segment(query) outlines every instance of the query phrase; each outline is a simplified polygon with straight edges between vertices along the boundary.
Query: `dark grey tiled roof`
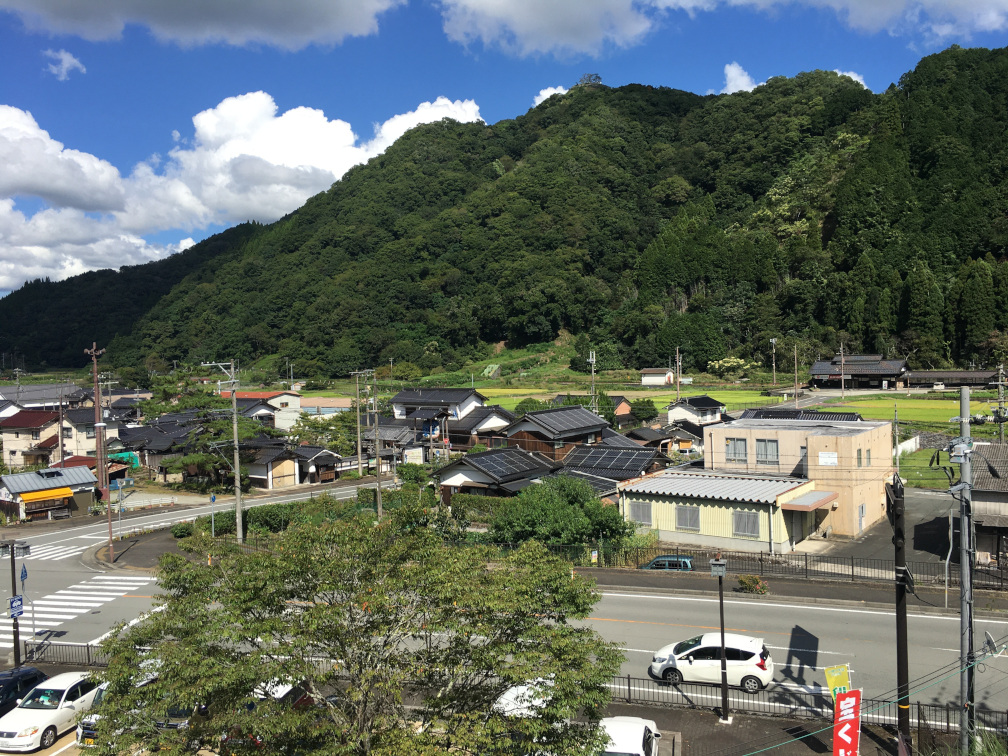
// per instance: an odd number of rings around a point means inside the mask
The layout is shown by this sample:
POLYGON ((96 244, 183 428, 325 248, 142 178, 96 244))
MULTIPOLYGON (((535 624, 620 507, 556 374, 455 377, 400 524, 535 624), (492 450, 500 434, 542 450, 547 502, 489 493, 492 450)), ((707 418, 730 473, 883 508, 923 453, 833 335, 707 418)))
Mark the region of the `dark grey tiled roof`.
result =
MULTIPOLYGON (((902 359, 884 359, 879 355, 844 355, 842 366, 845 374, 853 376, 899 376, 907 371, 906 361, 902 359)), ((811 378, 823 378, 831 376, 839 376, 841 369, 841 355, 836 355, 830 360, 817 360, 810 369, 811 378)))
POLYGON ((980 491, 1008 492, 1008 444, 992 443, 984 446, 976 446, 973 458, 972 470, 973 480, 973 490, 980 491))
POLYGON ((414 406, 445 406, 462 402, 471 396, 475 396, 481 400, 486 399, 473 389, 455 388, 428 388, 424 389, 409 389, 401 391, 393 397, 392 403, 414 406))
POLYGON ((437 472, 439 479, 449 470, 462 466, 470 466, 482 472, 499 484, 509 483, 514 481, 540 477, 560 467, 559 463, 554 463, 542 455, 513 448, 501 448, 477 454, 469 454, 437 472))
POLYGON ((512 427, 525 421, 531 422, 541 428, 545 434, 553 438, 560 439, 600 430, 608 426, 607 422, 599 416, 580 406, 570 406, 527 413, 522 419, 515 421, 512 427))
POLYGON ((602 432, 602 439, 601 444, 610 447, 636 449, 642 448, 640 444, 625 436, 609 428, 605 428, 602 432))

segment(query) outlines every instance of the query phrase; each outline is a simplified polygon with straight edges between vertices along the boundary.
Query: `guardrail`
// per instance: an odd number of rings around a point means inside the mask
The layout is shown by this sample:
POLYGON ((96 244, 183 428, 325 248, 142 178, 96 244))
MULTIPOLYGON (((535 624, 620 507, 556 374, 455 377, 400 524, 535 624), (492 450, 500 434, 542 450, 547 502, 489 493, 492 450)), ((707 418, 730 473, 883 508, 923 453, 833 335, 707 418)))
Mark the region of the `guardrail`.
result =
MULTIPOLYGON (((707 563, 719 553, 726 560, 728 573, 791 577, 806 580, 832 580, 880 582, 892 583, 895 578, 895 560, 809 554, 805 553, 773 554, 766 552, 747 552, 685 547, 642 547, 618 548, 606 543, 569 545, 547 545, 551 551, 568 559, 576 566, 615 567, 639 568, 661 554, 693 557, 694 570, 705 570, 707 563)), ((946 578, 944 562, 907 562, 917 585, 943 586, 946 578)), ((1005 591, 1008 576, 1003 568, 978 565, 973 568, 973 588, 1005 591)), ((959 570, 957 565, 949 568, 949 587, 959 586, 959 570)), ((512 544, 499 544, 503 549, 512 548, 512 544)))
POLYGON ((84 643, 59 642, 43 640, 25 640, 24 645, 24 657, 26 661, 65 665, 92 667, 107 667, 109 658, 101 651, 100 646, 84 643))
MULTIPOLYGON (((729 689, 729 708, 731 712, 760 715, 832 721, 834 715, 831 694, 824 689, 807 691, 771 686, 753 694, 747 694, 738 689, 729 689)), ((715 710, 721 707, 720 685, 693 683, 672 684, 650 678, 635 678, 628 675, 614 678, 610 684, 613 700, 632 704, 655 705, 715 710)), ((911 725, 921 730, 943 733, 959 732, 959 706, 913 703, 911 707, 911 725)), ((897 705, 896 700, 862 698, 861 717, 864 723, 894 727, 897 722, 897 705)), ((977 708, 975 712, 978 727, 1004 738, 1008 736, 1008 711, 977 708)))

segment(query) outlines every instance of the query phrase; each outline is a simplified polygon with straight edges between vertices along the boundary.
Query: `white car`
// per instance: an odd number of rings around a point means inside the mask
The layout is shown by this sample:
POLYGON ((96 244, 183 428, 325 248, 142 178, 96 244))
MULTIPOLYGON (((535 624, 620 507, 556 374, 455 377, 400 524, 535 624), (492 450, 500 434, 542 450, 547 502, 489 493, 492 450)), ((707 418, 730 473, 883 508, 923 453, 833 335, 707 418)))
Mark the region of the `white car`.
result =
POLYGON ((630 716, 618 716, 600 719, 600 724, 608 737, 608 744, 603 752, 603 756, 658 756, 661 735, 654 721, 630 716))
POLYGON ((24 752, 51 747, 60 735, 74 729, 78 715, 90 709, 97 690, 97 684, 87 672, 72 672, 57 675, 44 681, 28 692, 15 709, 0 718, 0 751, 13 752, 24 752))
MULTIPOLYGON (((719 632, 705 634, 663 647, 654 653, 650 669, 652 675, 674 684, 681 682, 695 682, 721 684, 721 636, 719 632)), ((728 685, 740 687, 746 692, 752 694, 766 687, 773 678, 773 661, 761 638, 725 633, 726 668, 728 685)))

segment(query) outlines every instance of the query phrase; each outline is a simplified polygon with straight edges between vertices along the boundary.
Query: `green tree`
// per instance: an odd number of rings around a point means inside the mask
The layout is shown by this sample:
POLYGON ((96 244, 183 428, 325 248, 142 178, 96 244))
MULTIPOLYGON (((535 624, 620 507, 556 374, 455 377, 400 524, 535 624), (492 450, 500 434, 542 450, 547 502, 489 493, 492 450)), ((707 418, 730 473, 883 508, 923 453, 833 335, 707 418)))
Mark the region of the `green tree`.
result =
POLYGON ((633 415, 642 423, 646 423, 659 415, 658 411, 653 400, 644 398, 631 401, 631 410, 633 415))
POLYGON ((111 662, 101 676, 109 683, 96 755, 111 756, 142 749, 170 754, 190 753, 193 742, 217 749, 221 733, 244 733, 245 741, 233 744, 237 753, 287 753, 379 756, 406 753, 511 753, 515 742, 532 741, 552 754, 572 754, 600 746, 597 718, 610 697, 607 686, 622 661, 622 653, 582 623, 599 596, 584 578, 571 578, 569 565, 533 543, 505 555, 484 547, 452 548, 428 528, 407 527, 413 515, 380 523, 355 518, 291 526, 266 549, 250 552, 197 536, 189 544, 197 559, 168 554, 160 560, 161 610, 113 634, 103 644, 111 662), (491 706, 506 688, 536 679, 550 679, 548 701, 537 717, 505 718, 491 706), (316 706, 285 710, 268 700, 249 706, 254 690, 275 681, 301 682, 316 706), (205 716, 192 718, 188 729, 158 731, 152 722, 169 707, 191 709, 196 703, 206 707, 205 716), (143 659, 157 658, 155 681, 137 687, 143 659))
POLYGON ((496 508, 490 527, 490 537, 498 543, 518 543, 533 539, 546 543, 573 544, 600 540, 617 541, 632 533, 632 526, 624 520, 617 507, 603 504, 590 486, 584 481, 571 476, 563 475, 526 488, 516 497, 505 500, 496 508))

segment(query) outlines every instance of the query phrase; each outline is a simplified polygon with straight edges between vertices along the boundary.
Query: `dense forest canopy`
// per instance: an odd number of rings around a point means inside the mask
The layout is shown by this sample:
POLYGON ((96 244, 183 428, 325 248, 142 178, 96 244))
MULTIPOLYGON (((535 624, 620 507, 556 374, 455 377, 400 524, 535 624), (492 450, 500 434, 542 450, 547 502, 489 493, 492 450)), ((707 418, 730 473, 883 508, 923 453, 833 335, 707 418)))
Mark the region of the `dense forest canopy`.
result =
POLYGON ((913 366, 988 364, 1008 358, 1008 180, 1008 50, 952 49, 928 57, 880 95, 849 78, 825 70, 772 79, 750 92, 705 97, 666 88, 581 84, 516 118, 490 125, 444 121, 415 128, 378 156, 273 225, 241 225, 164 261, 57 282, 35 281, 0 300, 0 351, 18 351, 31 365, 77 366, 84 346, 97 338, 115 365, 160 370, 177 360, 191 362, 233 357, 245 364, 269 354, 295 360, 304 375, 341 376, 361 366, 395 361, 423 372, 456 369, 502 341, 515 347, 554 339, 562 330, 575 334, 578 352, 597 351, 597 369, 662 365, 681 347, 687 371, 729 355, 769 364, 771 337, 785 354, 797 345, 802 361, 840 348, 908 357, 913 366))

